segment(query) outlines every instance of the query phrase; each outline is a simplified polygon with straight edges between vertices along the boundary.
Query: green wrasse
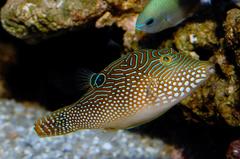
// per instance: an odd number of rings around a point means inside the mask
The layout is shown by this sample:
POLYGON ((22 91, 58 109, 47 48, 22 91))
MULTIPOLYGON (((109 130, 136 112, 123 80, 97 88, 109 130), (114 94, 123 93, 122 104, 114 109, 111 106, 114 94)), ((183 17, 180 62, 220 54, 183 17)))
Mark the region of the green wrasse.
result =
POLYGON ((55 111, 37 120, 35 124, 35 130, 39 136, 43 137, 50 136, 62 135, 76 131, 80 129, 125 129, 140 125, 150 121, 158 117, 165 112, 178 103, 188 95, 207 79, 214 71, 213 65, 206 61, 197 60, 180 52, 177 52, 172 49, 165 49, 161 50, 140 50, 128 53, 112 63, 100 72, 92 74, 89 78, 89 89, 87 93, 76 102, 70 105, 55 111))
POLYGON ((212 0, 151 0, 144 9, 142 13, 139 16, 136 23, 136 29, 142 31, 149 33, 156 33, 168 28, 173 27, 180 23, 188 17, 192 15, 202 4, 210 4, 212 0))

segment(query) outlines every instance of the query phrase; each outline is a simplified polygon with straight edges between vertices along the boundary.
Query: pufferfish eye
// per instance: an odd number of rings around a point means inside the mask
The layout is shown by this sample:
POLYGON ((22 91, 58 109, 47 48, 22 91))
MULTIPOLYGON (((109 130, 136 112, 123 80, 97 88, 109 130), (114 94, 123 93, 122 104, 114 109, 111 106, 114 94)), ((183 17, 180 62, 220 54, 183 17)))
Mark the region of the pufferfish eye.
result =
POLYGON ((153 24, 154 20, 155 19, 151 18, 147 20, 145 24, 148 25, 149 25, 153 24))
POLYGON ((170 64, 173 60, 172 56, 161 56, 160 58, 160 62, 164 64, 170 64))
POLYGON ((97 73, 93 74, 90 80, 90 85, 94 88, 98 88, 103 85, 106 79, 106 76, 102 73, 97 73))

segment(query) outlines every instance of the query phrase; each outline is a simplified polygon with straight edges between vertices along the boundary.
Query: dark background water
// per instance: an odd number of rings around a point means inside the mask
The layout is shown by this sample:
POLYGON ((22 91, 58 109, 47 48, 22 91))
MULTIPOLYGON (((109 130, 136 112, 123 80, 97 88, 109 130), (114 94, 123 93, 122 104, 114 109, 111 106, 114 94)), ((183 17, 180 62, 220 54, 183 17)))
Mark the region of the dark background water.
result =
POLYGON ((28 44, 22 41, 12 38, 10 39, 16 47, 17 62, 8 70, 7 77, 8 85, 14 97, 20 100, 30 100, 37 101, 51 110, 58 108, 64 105, 69 104, 78 99, 84 92, 80 86, 82 82, 81 76, 80 76, 84 69, 88 71, 99 72, 111 62, 120 57, 121 46, 117 44, 122 42, 122 31, 118 29, 115 30, 108 28, 97 30, 91 27, 82 31, 76 31, 65 34, 59 37, 56 37, 42 41, 36 44, 28 44))

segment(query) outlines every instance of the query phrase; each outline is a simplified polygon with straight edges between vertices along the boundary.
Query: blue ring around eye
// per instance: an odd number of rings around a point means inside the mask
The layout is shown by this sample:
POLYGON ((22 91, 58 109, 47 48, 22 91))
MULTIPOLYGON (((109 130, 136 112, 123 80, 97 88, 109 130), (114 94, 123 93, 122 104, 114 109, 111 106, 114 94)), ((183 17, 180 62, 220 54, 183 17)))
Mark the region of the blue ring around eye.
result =
POLYGON ((92 88, 98 88, 104 84, 106 80, 106 76, 102 73, 95 73, 91 76, 90 80, 90 84, 92 88))

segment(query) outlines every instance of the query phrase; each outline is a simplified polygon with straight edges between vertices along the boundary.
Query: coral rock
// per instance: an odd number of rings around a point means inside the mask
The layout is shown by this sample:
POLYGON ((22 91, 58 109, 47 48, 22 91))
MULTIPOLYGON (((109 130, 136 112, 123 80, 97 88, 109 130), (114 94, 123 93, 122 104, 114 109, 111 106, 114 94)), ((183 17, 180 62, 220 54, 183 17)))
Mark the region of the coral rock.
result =
POLYGON ((78 26, 82 26, 87 23, 100 16, 107 10, 107 2, 100 0, 83 1, 75 0, 59 0, 55 1, 47 0, 38 0, 40 1, 32 0, 26 0, 20 1, 12 0, 8 0, 4 7, 2 8, 1 13, 1 21, 4 28, 10 33, 15 36, 19 38, 25 39, 40 34, 42 37, 48 33, 55 32, 63 29, 70 28, 78 26))
POLYGON ((234 49, 235 55, 235 59, 239 69, 240 67, 240 46, 239 48, 240 40, 240 9, 231 9, 231 10, 227 12, 227 16, 226 20, 224 24, 224 28, 226 33, 225 35, 226 41, 230 48, 231 47, 236 49, 234 49))
POLYGON ((192 50, 197 47, 207 47, 212 46, 218 44, 218 40, 215 34, 216 26, 217 26, 215 22, 211 21, 205 21, 207 22, 200 23, 194 22, 196 23, 190 23, 183 27, 178 30, 175 34, 174 38, 176 46, 179 50, 192 50))

